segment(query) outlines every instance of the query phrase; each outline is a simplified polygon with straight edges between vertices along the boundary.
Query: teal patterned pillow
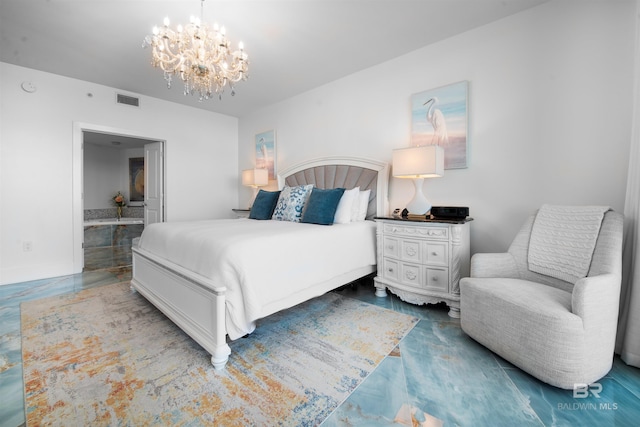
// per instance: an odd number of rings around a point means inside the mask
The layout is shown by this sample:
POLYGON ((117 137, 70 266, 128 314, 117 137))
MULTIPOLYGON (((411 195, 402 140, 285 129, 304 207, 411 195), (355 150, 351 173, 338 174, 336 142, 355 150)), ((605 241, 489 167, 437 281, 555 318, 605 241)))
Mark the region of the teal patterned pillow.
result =
POLYGON ((303 210, 306 203, 312 190, 313 184, 293 187, 284 187, 281 192, 272 217, 273 220, 300 222, 302 217, 303 210))

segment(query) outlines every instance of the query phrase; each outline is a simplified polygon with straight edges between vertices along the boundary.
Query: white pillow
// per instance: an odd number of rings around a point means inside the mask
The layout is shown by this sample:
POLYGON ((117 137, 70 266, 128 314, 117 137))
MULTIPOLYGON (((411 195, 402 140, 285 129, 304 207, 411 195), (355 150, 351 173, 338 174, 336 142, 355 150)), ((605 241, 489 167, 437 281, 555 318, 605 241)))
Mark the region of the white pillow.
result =
POLYGON ((365 191, 361 191, 359 195, 359 210, 356 221, 364 221, 366 218, 371 190, 367 190, 365 191))
POLYGON ((351 213, 351 222, 355 222, 362 221, 365 219, 368 206, 368 201, 370 190, 365 191, 360 191, 354 202, 351 213))
POLYGON ((359 205, 359 187, 345 191, 342 196, 338 205, 334 218, 334 223, 341 224, 345 224, 351 222, 352 211, 353 205, 359 205))

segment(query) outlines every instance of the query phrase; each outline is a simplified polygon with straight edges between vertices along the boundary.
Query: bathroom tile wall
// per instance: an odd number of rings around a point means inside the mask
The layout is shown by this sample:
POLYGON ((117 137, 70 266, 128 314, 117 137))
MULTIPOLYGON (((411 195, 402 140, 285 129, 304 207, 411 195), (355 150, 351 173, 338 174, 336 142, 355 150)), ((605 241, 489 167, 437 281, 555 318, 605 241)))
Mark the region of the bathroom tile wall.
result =
POLYGON ((133 239, 140 236, 144 228, 144 224, 132 224, 128 225, 97 225, 84 227, 84 271, 126 266, 131 265, 131 248, 133 239))
MULTIPOLYGON (((84 221, 99 219, 116 218, 117 215, 116 210, 116 206, 112 208, 98 209, 84 209, 84 221)), ((123 217, 132 218, 144 218, 144 207, 132 207, 128 206, 123 208, 123 217)))

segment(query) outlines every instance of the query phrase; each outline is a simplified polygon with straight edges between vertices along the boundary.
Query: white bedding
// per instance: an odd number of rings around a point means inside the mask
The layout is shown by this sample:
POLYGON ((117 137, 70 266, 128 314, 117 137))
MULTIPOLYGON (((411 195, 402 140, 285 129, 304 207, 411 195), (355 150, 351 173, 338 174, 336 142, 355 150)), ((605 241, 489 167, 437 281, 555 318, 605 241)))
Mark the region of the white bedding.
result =
POLYGON ((290 306, 291 295, 299 294, 306 300, 321 294, 313 286, 355 269, 376 264, 375 242, 375 222, 366 221, 328 226, 283 221, 239 219, 157 223, 146 227, 138 243, 140 248, 208 278, 217 286, 226 286, 226 326, 229 337, 233 340, 253 332, 256 320, 290 306))

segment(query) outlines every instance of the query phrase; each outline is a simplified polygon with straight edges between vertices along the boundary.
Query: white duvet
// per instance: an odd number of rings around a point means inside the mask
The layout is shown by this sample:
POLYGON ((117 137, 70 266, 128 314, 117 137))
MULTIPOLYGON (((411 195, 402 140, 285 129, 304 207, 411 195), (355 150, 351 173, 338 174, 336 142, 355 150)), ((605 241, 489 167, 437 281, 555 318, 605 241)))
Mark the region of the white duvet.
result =
POLYGON ((255 321, 298 302, 317 296, 321 293, 314 286, 355 269, 376 264, 375 243, 375 222, 365 221, 327 226, 284 221, 239 219, 157 223, 146 227, 140 239, 138 247, 210 279, 214 285, 226 287, 226 326, 229 337, 234 340, 255 330, 255 321))

